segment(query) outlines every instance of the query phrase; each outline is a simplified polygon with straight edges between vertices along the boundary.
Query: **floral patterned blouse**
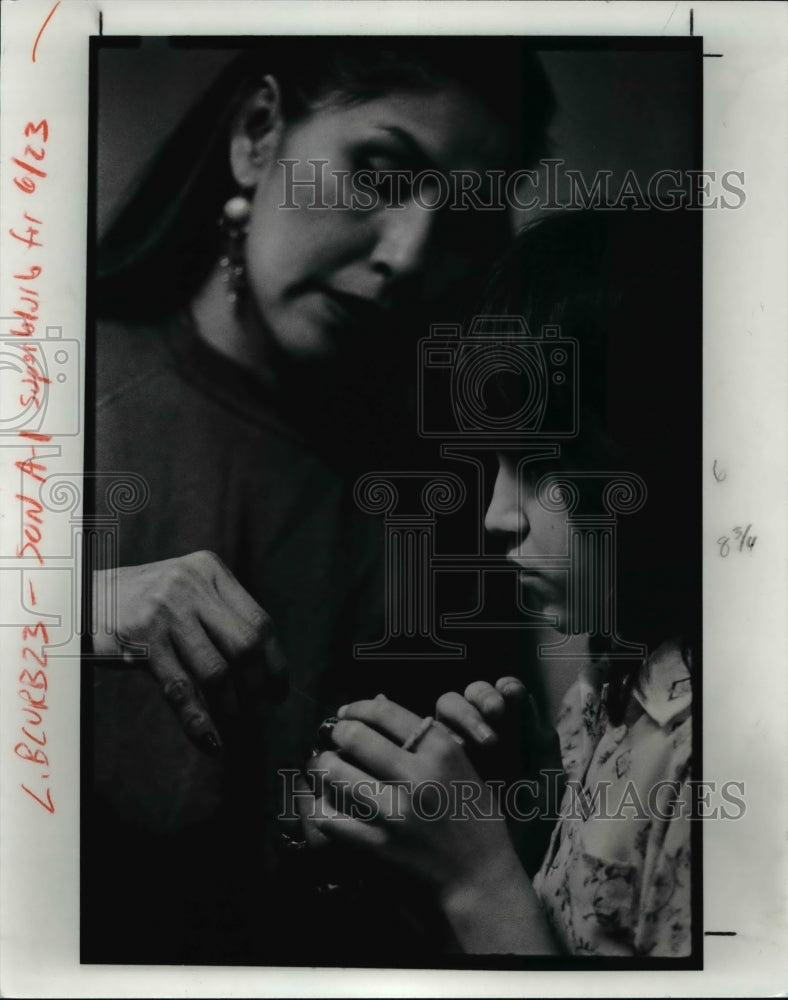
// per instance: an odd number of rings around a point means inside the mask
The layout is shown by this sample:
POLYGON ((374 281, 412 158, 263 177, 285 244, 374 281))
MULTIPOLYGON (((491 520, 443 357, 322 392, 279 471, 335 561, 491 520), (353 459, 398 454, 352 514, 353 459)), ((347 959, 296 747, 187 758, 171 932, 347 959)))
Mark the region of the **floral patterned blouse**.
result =
POLYGON ((635 683, 621 726, 610 725, 605 708, 604 663, 587 663, 566 695, 556 724, 568 784, 545 860, 533 884, 556 934, 568 952, 580 955, 679 957, 690 953, 690 857, 689 780, 691 759, 691 674, 676 643, 665 643, 649 658, 635 683))

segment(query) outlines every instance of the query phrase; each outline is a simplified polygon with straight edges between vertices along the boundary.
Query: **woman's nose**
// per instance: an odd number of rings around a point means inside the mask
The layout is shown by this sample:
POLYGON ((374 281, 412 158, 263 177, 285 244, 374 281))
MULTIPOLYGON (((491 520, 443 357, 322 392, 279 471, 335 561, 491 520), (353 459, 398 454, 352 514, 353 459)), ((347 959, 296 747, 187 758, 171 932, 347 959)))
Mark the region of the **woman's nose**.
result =
POLYGON ((497 475, 492 498, 485 516, 485 530, 492 535, 510 535, 520 538, 528 533, 530 525, 520 503, 517 477, 507 469, 501 466, 497 475))
POLYGON ((387 208, 382 212, 379 236, 371 256, 371 268, 391 282, 396 282, 414 275, 425 269, 431 240, 434 212, 420 206, 413 201, 408 201, 402 209, 387 208))

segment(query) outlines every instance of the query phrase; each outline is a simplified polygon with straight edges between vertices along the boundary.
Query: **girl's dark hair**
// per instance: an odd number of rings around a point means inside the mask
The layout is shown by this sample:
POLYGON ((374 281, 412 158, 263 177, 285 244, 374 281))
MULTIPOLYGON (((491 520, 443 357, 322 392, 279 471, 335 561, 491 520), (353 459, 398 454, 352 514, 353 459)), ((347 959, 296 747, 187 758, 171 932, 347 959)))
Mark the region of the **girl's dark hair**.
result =
POLYGON ((554 110, 553 92, 538 59, 521 40, 509 38, 393 37, 275 37, 244 48, 169 137, 137 189, 100 243, 95 304, 98 315, 129 319, 158 318, 181 307, 199 287, 220 253, 220 236, 217 225, 223 203, 238 191, 229 167, 229 129, 242 102, 269 73, 279 82, 284 119, 297 122, 322 98, 353 102, 376 98, 392 90, 429 91, 449 83, 465 88, 488 106, 492 118, 503 124, 510 139, 510 163, 529 166, 545 153, 547 129, 554 110))
MULTIPOLYGON (((574 338, 578 345, 577 393, 558 394, 545 412, 559 426, 565 426, 575 405, 579 430, 576 438, 561 443, 560 468, 564 471, 628 471, 638 473, 647 484, 647 501, 639 512, 618 517, 616 607, 619 637, 654 648, 667 637, 681 636, 686 648, 699 655, 701 607, 701 213, 682 210, 671 213, 652 211, 588 211, 553 214, 521 232, 488 284, 483 312, 488 315, 522 315, 533 337, 540 337, 544 326, 559 326, 562 338, 574 338)), ((498 404, 513 412, 518 388, 502 378, 497 381, 498 404)), ((598 494, 580 490, 579 514, 600 511, 598 494)))

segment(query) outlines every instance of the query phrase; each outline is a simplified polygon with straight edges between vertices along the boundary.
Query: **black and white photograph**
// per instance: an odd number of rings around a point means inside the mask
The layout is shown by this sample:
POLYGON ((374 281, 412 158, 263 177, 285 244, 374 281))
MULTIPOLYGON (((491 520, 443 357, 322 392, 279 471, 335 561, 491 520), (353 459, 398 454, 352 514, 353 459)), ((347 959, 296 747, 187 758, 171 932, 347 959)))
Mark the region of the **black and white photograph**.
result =
MULTIPOLYGON (((740 674, 754 612, 745 610, 779 551, 774 508, 752 503, 754 445, 740 418, 758 403, 752 372, 723 365, 726 319, 742 322, 756 368, 777 379, 778 354, 757 346, 780 307, 747 270, 747 313, 730 304, 744 285, 726 255, 749 212, 764 212, 749 159, 719 155, 711 126, 737 98, 708 84, 727 58, 704 38, 702 18, 718 5, 676 5, 682 28, 638 30, 637 21, 546 29, 502 9, 545 14, 545 5, 464 5, 475 21, 445 19, 452 4, 356 4, 370 14, 350 27, 352 3, 325 4, 311 26, 272 3, 272 24, 246 16, 265 5, 210 5, 206 26, 189 3, 162 3, 162 25, 78 4, 94 28, 79 28, 82 117, 68 121, 84 150, 84 193, 61 211, 81 224, 83 284, 58 289, 83 326, 69 326, 46 282, 66 255, 53 200, 64 129, 37 97, 17 115, 3 176, 6 198, 1 425, 14 506, 2 562, 16 702, 5 710, 4 798, 69 827, 62 855, 78 973, 126 989, 124 976, 150 971, 146 996, 181 989, 203 996, 242 971, 280 974, 274 994, 321 968, 326 995, 350 995, 349 969, 368 973, 384 994, 411 995, 433 975, 517 974, 510 988, 590 990, 610 972, 689 983, 744 948, 772 949, 753 894, 780 920, 772 879, 786 868, 764 803, 779 736, 754 744, 757 691, 740 674), (760 869, 730 868, 754 825, 760 869), (62 672, 70 672, 68 751, 57 740, 65 719, 62 672)), ((68 8, 40 3, 28 62, 42 61, 68 8)), ((764 495, 777 477, 760 465, 764 495)), ((780 258, 762 253, 764 276, 780 258)))
MULTIPOLYGON (((689 962, 697 952, 700 842, 693 788, 693 679, 701 672, 700 507, 701 384, 700 43, 696 40, 534 39, 390 36, 254 38, 229 51, 189 38, 97 41, 95 55, 97 188, 102 221, 94 262, 93 534, 88 561, 93 570, 82 853, 82 955, 84 961, 156 964, 442 965, 484 955, 689 962), (116 164, 132 161, 160 118, 156 93, 180 89, 187 108, 119 195, 116 164)), ((722 177, 718 197, 742 200, 741 180, 722 177)), ((739 810, 735 789, 719 789, 720 803, 739 810)))

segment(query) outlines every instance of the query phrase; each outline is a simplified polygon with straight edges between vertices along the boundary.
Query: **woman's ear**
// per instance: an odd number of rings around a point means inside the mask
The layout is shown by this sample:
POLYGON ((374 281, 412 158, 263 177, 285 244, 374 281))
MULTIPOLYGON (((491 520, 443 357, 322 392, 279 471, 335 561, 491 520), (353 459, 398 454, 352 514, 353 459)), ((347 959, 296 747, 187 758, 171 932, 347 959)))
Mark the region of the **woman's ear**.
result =
POLYGON ((281 107, 281 97, 278 83, 272 76, 266 76, 261 86, 245 101, 236 116, 231 129, 230 152, 230 165, 236 181, 243 190, 252 190, 257 184, 262 172, 270 163, 281 139, 284 126, 281 107))

